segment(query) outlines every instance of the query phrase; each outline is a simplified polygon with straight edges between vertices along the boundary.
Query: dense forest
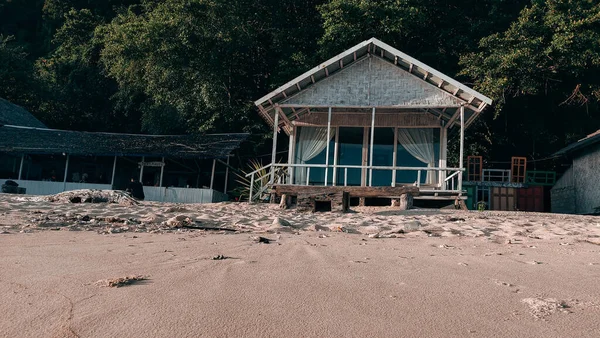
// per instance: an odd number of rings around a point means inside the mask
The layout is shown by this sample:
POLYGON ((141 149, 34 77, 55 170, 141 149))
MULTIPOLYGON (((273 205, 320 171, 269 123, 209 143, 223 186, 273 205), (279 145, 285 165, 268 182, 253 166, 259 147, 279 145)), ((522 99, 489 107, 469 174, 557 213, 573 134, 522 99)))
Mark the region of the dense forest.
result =
POLYGON ((165 134, 197 132, 251 132, 255 143, 264 143, 269 132, 251 102, 324 60, 368 38, 375 37, 490 96, 496 102, 467 133, 468 154, 483 154, 488 161, 506 162, 513 155, 526 156, 541 170, 557 164, 547 157, 562 147, 600 128, 600 2, 593 0, 226 0, 0 0, 0 96, 26 108, 50 127, 75 130, 165 134))

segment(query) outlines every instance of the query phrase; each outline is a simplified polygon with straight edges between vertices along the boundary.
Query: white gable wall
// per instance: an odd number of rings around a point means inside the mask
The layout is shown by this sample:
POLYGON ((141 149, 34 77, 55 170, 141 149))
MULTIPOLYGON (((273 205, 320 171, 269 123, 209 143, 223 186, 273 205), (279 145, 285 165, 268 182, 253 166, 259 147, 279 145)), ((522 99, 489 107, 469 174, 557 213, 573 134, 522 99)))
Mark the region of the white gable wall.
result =
POLYGON ((369 56, 343 69, 294 96, 287 99, 279 104, 289 104, 311 106, 329 106, 333 107, 350 106, 373 107, 371 106, 390 107, 427 107, 458 106, 462 103, 453 96, 394 65, 377 57, 369 56))

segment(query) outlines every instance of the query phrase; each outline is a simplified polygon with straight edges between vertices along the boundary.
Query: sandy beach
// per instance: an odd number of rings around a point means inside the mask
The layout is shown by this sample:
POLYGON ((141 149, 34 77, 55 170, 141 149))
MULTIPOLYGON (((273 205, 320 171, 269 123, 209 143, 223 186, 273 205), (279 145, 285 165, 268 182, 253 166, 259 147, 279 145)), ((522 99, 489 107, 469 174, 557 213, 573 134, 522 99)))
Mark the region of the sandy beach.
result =
POLYGON ((365 207, 348 214, 300 212, 280 209, 275 205, 252 205, 236 203, 197 205, 171 205, 145 202, 138 205, 52 203, 33 197, 0 196, 0 337, 459 337, 598 337, 600 333, 600 217, 444 210, 397 211, 389 207, 365 207), (121 287, 108 287, 110 279, 137 275, 143 279, 121 287), (257 235, 272 240, 267 244, 257 242, 257 235), (197 230, 203 226, 221 230, 197 230))

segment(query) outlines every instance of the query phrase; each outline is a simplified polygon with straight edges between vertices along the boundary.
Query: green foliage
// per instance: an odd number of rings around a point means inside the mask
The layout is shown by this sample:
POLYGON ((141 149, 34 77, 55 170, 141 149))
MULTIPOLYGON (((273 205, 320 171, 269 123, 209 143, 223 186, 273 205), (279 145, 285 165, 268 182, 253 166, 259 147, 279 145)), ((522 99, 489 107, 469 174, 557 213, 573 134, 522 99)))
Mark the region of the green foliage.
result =
POLYGON ((479 41, 480 51, 468 54, 462 58, 463 74, 474 78, 479 89, 485 91, 500 103, 499 108, 511 97, 523 95, 538 95, 556 91, 567 102, 584 103, 591 99, 600 100, 600 80, 598 76, 600 69, 600 2, 586 0, 548 0, 534 2, 522 11, 518 19, 504 32, 491 35, 479 41))
MULTIPOLYGON (((251 187, 253 192, 252 201, 263 201, 268 199, 269 195, 267 191, 271 177, 270 173, 271 171, 271 167, 265 169, 261 162, 255 159, 249 161, 246 171, 242 170, 241 173, 235 173, 238 178, 236 181, 239 185, 234 192, 239 196, 240 201, 249 199, 251 187), (254 173, 254 181, 252 181, 251 177, 246 177, 249 173, 254 173)), ((287 175, 287 168, 276 167, 274 175, 274 181, 277 182, 284 179, 287 175)))
MULTIPOLYGON (((543 158, 565 145, 600 127, 600 3, 590 0, 282 0, 103 0, 13 0, 0 3, 0 96, 23 106, 51 127, 98 131, 119 131, 136 133, 171 134, 194 132, 251 132, 252 138, 243 151, 251 156, 264 152, 260 146, 271 134, 256 112, 253 101, 322 61, 365 39, 376 37, 443 72, 476 88, 495 100, 496 114, 485 113, 467 133, 466 154, 484 154, 488 160, 507 161, 512 156, 521 155, 533 159, 543 158)), ((458 142, 448 144, 451 157, 458 142)))
POLYGON ((30 105, 35 102, 35 93, 37 84, 33 76, 33 63, 27 58, 27 54, 22 47, 18 45, 13 37, 5 37, 0 34, 0 97, 21 105, 30 105))

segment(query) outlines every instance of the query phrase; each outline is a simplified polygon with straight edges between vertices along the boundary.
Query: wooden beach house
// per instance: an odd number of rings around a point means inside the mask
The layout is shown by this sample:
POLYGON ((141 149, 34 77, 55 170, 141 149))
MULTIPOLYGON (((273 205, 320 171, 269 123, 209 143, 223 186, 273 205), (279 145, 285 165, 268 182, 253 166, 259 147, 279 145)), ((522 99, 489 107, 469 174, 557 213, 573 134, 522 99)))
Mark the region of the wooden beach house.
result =
MULTIPOLYGON (((273 145, 271 163, 266 166, 269 171, 269 185, 253 189, 253 198, 270 189, 295 195, 311 186, 322 192, 347 190, 356 196, 375 197, 392 197, 406 192, 406 187, 415 187, 409 191, 418 191, 418 198, 437 199, 444 198, 453 199, 463 195, 462 179, 465 168, 463 159, 465 131, 492 102, 489 98, 379 40, 373 38, 357 45, 317 66, 276 89, 255 102, 260 114, 273 129, 273 145), (459 162, 449 167, 447 154, 449 135, 456 135, 455 140, 460 143, 459 162), (283 133, 289 136, 288 161, 277 161, 276 141, 283 133)), ((249 175, 253 182, 259 179, 258 171, 249 175)))

